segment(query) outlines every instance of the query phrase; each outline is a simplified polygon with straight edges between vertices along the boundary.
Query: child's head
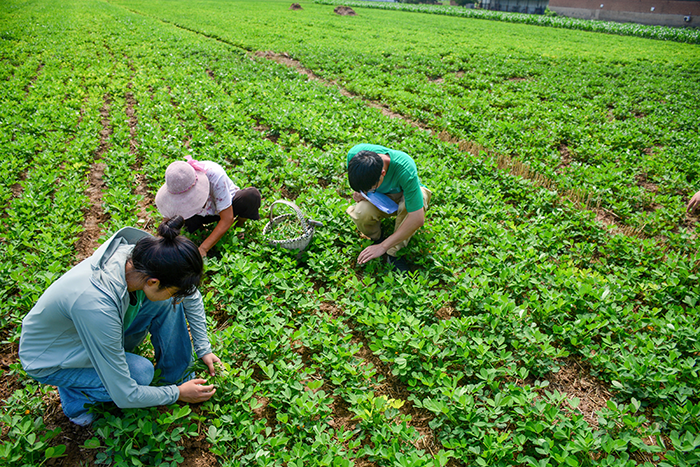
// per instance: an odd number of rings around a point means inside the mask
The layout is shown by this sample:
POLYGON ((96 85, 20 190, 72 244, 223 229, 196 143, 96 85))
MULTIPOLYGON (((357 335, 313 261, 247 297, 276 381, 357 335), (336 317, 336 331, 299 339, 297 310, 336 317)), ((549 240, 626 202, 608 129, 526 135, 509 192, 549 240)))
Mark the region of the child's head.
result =
POLYGON ((362 150, 352 157, 348 164, 348 177, 351 188, 357 192, 366 192, 373 188, 381 178, 383 167, 383 162, 380 155, 372 151, 362 150))
POLYGON ((156 206, 163 217, 167 219, 179 216, 188 219, 203 210, 209 195, 209 181, 205 172, 195 169, 192 164, 184 161, 176 161, 169 165, 165 173, 165 183, 158 191, 155 198, 156 206))
POLYGON ((163 221, 158 228, 158 237, 145 237, 138 241, 131 254, 131 261, 135 270, 148 278, 157 278, 160 282, 159 289, 174 287, 178 289, 176 297, 183 297, 193 294, 196 290, 203 274, 203 260, 197 246, 189 239, 179 234, 184 222, 182 216, 177 217, 163 221))

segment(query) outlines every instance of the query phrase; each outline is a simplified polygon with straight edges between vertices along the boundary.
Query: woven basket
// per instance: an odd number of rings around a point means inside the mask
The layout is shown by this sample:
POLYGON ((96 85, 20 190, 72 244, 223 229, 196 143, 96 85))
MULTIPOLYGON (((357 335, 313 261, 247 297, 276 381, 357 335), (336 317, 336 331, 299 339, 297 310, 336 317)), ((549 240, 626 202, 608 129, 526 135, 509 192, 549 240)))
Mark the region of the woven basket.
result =
POLYGON ((291 217, 296 217, 301 225, 302 233, 299 237, 281 240, 269 240, 269 243, 274 246, 279 246, 288 249, 299 249, 299 255, 309 244, 315 231, 315 227, 324 225, 322 223, 308 218, 304 214, 295 203, 284 200, 276 200, 270 207, 269 221, 263 229, 263 235, 267 235, 271 233, 275 226, 281 222, 291 217), (295 211, 293 213, 285 214, 274 217, 274 208, 276 204, 286 205, 295 211))

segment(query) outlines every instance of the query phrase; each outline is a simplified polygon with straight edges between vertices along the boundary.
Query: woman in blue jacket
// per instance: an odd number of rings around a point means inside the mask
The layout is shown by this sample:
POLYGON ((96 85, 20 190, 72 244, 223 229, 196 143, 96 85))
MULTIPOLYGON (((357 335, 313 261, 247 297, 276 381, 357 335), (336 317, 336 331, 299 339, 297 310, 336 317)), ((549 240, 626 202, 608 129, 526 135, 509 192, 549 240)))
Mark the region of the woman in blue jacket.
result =
POLYGON ((193 403, 208 400, 215 392, 213 385, 206 385, 204 379, 192 379, 188 371, 192 358, 191 332, 196 354, 207 366, 211 375, 215 374, 214 364, 221 361, 212 351, 207 335, 205 315, 201 295, 197 289, 203 273, 203 261, 196 244, 179 234, 184 222, 181 216, 161 223, 157 238, 146 232, 127 227, 120 230, 99 248, 94 254, 71 269, 50 286, 23 320, 20 341, 19 357, 27 374, 41 383, 57 386, 64 412, 74 423, 85 427, 94 417, 85 404, 112 401, 121 408, 136 408, 171 404, 178 400, 193 403), (132 352, 150 332, 155 354, 155 368, 149 360, 132 352), (160 386, 150 386, 156 370, 160 370, 160 386))

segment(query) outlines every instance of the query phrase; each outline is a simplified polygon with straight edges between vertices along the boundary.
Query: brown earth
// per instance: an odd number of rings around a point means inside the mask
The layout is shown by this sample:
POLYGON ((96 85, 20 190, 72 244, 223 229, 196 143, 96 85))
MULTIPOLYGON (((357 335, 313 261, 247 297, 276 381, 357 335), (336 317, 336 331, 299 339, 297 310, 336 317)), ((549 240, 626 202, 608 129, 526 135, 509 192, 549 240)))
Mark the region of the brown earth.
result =
POLYGON ((98 240, 102 234, 102 224, 107 221, 109 217, 102 209, 102 192, 105 186, 103 178, 106 165, 100 161, 103 155, 109 150, 110 144, 109 139, 112 133, 109 110, 110 104, 110 97, 105 94, 103 106, 100 111, 103 127, 100 133, 101 138, 92 168, 89 175, 90 185, 87 191, 90 201, 89 205, 93 207, 85 214, 84 230, 80 235, 76 247, 76 262, 79 262, 91 255, 98 246, 98 240))
POLYGON ((356 16, 356 13, 352 8, 344 6, 339 6, 334 9, 334 13, 345 16, 356 16))

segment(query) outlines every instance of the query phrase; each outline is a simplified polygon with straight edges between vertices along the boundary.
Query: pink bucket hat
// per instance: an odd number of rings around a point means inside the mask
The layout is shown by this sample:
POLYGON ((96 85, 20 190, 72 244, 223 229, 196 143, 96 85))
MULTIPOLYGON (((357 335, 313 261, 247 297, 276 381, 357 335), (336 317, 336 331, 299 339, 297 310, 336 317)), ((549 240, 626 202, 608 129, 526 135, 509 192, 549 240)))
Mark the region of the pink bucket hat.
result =
POLYGON ((171 218, 179 215, 186 219, 190 218, 202 210, 209 195, 209 181, 205 172, 197 170, 186 161, 176 161, 169 165, 165 173, 165 183, 158 191, 155 198, 155 202, 159 211, 164 218, 171 218))

